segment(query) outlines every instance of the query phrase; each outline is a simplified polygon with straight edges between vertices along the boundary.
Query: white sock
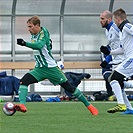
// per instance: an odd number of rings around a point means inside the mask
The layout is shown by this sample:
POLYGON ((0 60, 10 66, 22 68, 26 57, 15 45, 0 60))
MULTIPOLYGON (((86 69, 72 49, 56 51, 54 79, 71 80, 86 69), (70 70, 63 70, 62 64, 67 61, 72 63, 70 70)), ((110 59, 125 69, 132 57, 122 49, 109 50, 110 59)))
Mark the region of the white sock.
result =
POLYGON ((133 81, 124 81, 124 88, 133 88, 133 81))
POLYGON ((110 82, 110 84, 115 95, 117 100, 118 104, 125 104, 124 101, 122 94, 121 88, 118 82, 119 81, 114 80, 110 82))
POLYGON ((127 96, 124 90, 122 90, 122 94, 123 96, 124 102, 126 105, 127 109, 133 110, 133 108, 127 97, 127 96))

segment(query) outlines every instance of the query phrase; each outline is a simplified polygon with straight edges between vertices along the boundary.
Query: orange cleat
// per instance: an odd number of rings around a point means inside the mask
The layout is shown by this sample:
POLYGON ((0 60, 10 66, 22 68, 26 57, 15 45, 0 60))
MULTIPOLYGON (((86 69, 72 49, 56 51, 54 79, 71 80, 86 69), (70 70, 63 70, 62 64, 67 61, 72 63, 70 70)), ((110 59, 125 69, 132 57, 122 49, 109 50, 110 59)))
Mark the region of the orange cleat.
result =
POLYGON ((14 108, 15 108, 16 111, 19 111, 24 113, 27 112, 27 109, 24 104, 16 104, 14 108))
POLYGON ((98 115, 98 110, 91 104, 87 107, 88 109, 92 114, 93 115, 98 115))

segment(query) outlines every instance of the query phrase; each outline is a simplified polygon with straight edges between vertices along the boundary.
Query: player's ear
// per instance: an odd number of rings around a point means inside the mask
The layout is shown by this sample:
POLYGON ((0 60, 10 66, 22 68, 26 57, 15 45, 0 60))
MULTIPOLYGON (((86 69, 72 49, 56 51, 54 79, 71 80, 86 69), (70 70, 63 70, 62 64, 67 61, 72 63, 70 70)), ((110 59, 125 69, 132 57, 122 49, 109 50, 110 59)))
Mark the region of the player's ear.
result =
POLYGON ((112 18, 110 18, 109 17, 108 22, 111 22, 112 20, 112 18))
POLYGON ((40 27, 40 25, 38 24, 34 25, 37 27, 40 27))

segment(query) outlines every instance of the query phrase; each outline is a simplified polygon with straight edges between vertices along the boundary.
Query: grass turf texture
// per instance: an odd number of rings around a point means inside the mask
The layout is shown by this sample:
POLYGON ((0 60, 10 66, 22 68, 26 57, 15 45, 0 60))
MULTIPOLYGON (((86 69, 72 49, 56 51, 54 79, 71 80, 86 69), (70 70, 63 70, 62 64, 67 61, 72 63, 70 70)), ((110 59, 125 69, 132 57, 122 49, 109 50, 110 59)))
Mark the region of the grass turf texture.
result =
MULTIPOLYGON (((12 116, 6 116, 1 109, 0 116, 0 133, 53 133, 104 133, 133 133, 133 115, 122 115, 118 112, 113 114, 106 113, 107 109, 108 109, 116 105, 115 101, 110 103, 108 102, 92 102, 93 105, 98 108, 99 112, 99 116, 93 116, 84 106, 81 102, 63 102, 57 103, 35 102, 31 102, 26 104, 28 111, 27 113, 23 113, 17 112, 12 116)), ((3 104, 4 103, 0 103, 0 108, 2 108, 3 104)))

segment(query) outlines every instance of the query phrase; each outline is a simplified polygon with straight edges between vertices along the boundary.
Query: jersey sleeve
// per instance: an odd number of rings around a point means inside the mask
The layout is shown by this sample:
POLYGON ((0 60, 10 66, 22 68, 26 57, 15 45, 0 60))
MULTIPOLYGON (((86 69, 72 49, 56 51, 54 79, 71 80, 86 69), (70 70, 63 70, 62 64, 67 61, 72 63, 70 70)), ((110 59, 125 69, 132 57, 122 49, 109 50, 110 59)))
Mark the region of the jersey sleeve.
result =
POLYGON ((124 54, 124 49, 121 47, 118 48, 110 51, 111 56, 112 55, 119 55, 124 54))
POLYGON ((44 46, 45 45, 48 43, 50 43, 49 39, 50 41, 49 37, 49 33, 45 31, 41 31, 40 34, 40 35, 37 41, 33 42, 26 42, 26 46, 35 50, 41 50, 44 46))
POLYGON ((26 42, 26 47, 27 47, 31 48, 35 50, 39 50, 43 48, 46 43, 45 40, 39 40, 36 42, 31 43, 33 42, 29 43, 31 42, 26 42))
POLYGON ((124 30, 131 35, 133 35, 133 25, 132 25, 129 23, 127 23, 126 25, 125 23, 124 30))

